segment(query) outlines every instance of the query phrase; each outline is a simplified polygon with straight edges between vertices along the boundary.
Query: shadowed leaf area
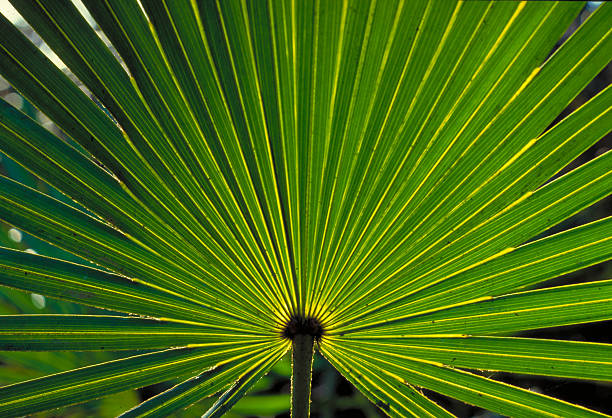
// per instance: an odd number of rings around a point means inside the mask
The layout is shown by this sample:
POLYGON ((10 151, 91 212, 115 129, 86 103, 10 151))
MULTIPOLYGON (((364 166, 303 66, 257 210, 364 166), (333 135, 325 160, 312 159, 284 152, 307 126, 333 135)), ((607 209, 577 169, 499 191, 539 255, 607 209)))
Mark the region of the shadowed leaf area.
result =
POLYGON ((577 325, 612 320, 612 278, 603 263, 612 258, 612 217, 602 209, 584 220, 579 215, 606 204, 612 191, 612 153, 601 140, 612 130, 612 89, 607 81, 593 93, 592 84, 612 59, 612 3, 528 2, 357 0, 84 0, 76 6, 72 1, 13 0, 0 5, 0 73, 7 92, 0 104, 0 386, 0 416, 252 416, 287 415, 332 417, 346 397, 309 389, 322 370, 334 368, 360 393, 364 416, 603 416, 612 410, 526 382, 578 380, 611 396, 612 346, 609 341, 576 339, 571 332, 577 325), (570 273, 604 265, 603 273, 574 281, 570 273), (557 326, 568 332, 547 333, 557 326))

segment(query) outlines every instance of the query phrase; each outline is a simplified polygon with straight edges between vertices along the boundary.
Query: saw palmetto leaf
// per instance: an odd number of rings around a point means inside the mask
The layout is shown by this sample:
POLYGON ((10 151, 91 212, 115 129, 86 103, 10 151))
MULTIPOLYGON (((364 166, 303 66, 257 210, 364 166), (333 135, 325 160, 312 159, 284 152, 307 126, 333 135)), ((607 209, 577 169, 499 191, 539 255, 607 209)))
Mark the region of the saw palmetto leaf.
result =
POLYGON ((222 413, 232 407, 258 379, 269 371, 270 367, 282 356, 288 347, 281 346, 279 350, 253 351, 247 356, 243 355, 240 359, 220 364, 216 368, 208 370, 189 379, 125 412, 121 417, 154 416, 166 416, 175 411, 188 406, 202 398, 210 396, 218 392, 232 382, 233 386, 206 412, 211 416, 222 413), (237 378, 242 375, 241 382, 235 382, 237 378), (249 371, 244 374, 245 369, 249 371))
MULTIPOLYGON (((0 285, 107 310, 107 314, 5 315, 0 318, 0 351, 54 351, 143 350, 147 352, 0 387, 1 415, 18 416, 78 403, 159 382, 173 382, 170 388, 125 412, 123 416, 167 416, 217 394, 219 398, 203 416, 221 416, 248 392, 291 347, 305 354, 293 363, 295 392, 308 387, 313 347, 386 414, 394 416, 453 416, 422 389, 509 416, 590 416, 602 413, 481 375, 485 371, 611 382, 612 345, 511 336, 517 332, 612 319, 612 280, 545 286, 548 280, 612 259, 612 217, 548 233, 552 228, 612 193, 612 152, 608 151, 579 167, 562 171, 612 129, 612 89, 608 86, 559 122, 555 119, 612 58, 612 4, 602 4, 560 46, 556 44, 585 5, 578 2, 294 1, 85 0, 88 18, 70 1, 10 0, 16 9, 68 68, 63 72, 5 17, 0 16, 0 73, 20 94, 56 124, 58 135, 6 102, 0 102, 0 146, 3 153, 62 194, 44 193, 17 179, 0 175, 0 220, 77 257, 79 261, 0 248, 0 285)), ((293 393, 295 418, 308 415, 309 393, 293 393)))

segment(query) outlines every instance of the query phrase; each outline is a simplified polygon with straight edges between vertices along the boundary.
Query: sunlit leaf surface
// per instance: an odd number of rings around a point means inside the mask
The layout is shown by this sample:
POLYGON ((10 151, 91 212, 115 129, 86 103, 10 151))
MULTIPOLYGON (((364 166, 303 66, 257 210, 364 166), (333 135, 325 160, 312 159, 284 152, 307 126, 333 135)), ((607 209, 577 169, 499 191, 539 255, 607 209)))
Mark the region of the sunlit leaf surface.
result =
POLYGON ((44 306, 46 296, 106 310, 89 313, 6 315, 0 318, 0 351, 128 351, 124 357, 0 387, 0 416, 22 416, 170 380, 169 389, 125 412, 123 416, 166 416, 216 394, 204 417, 222 416, 290 350, 291 321, 311 321, 322 333, 314 347, 382 411, 392 416, 451 416, 424 389, 507 416, 593 416, 601 413, 493 379, 485 371, 611 382, 612 346, 607 344, 515 337, 516 332, 612 319, 612 280, 541 287, 548 280, 612 258, 612 219, 605 218, 548 235, 543 233, 612 193, 612 151, 559 175, 568 164, 612 130, 612 90, 609 86, 561 121, 556 117, 612 59, 612 4, 604 3, 556 49, 559 40, 585 5, 578 2, 331 1, 85 0, 87 19, 71 1, 10 0, 59 60, 52 61, 5 17, 0 17, 0 75, 60 130, 49 130, 9 101, 0 101, 0 146, 3 153, 61 193, 41 191, 13 176, 0 176, 0 219, 11 225, 10 240, 20 242, 22 231, 63 250, 58 257, 0 247, 0 284, 34 294, 32 301, 44 306))

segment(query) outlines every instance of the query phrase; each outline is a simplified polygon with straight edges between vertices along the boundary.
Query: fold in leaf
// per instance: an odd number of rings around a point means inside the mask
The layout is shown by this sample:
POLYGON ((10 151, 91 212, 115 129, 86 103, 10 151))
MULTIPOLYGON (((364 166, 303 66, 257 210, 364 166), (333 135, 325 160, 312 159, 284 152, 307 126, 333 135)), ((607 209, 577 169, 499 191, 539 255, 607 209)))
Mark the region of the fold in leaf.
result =
POLYGON ((223 316, 236 318, 241 316, 231 313, 242 305, 246 311, 241 312, 243 317, 250 318, 255 322, 257 317, 252 311, 259 310, 242 295, 236 300, 229 295, 239 293, 225 282, 226 294, 212 287, 202 285, 203 279, 172 260, 164 261, 151 249, 130 241, 118 231, 90 216, 43 194, 6 178, 0 176, 0 184, 5 192, 0 197, 0 215, 9 222, 34 235, 71 252, 79 254, 93 262, 106 266, 121 274, 132 277, 137 277, 154 285, 185 294, 193 295, 195 301, 206 305, 223 316), (15 206, 21 207, 19 211, 13 210, 15 206), (231 305, 230 300, 236 302, 231 305))
POLYGON ((409 334, 417 335, 426 334, 470 334, 474 335, 495 334, 608 320, 612 319, 612 280, 601 280, 601 281, 554 287, 510 294, 502 296, 486 298, 439 310, 428 313, 416 314, 408 318, 395 320, 390 318, 385 324, 347 332, 373 336, 394 334, 398 336, 409 334))
MULTIPOLYGON (((171 318, 208 325, 213 325, 216 321, 207 307, 159 287, 153 287, 136 279, 130 279, 94 268, 47 257, 0 247, 0 283, 17 289, 37 292, 53 297, 87 305, 128 313, 160 318, 171 318)), ((223 328, 247 332, 246 324, 242 322, 228 321, 226 317, 222 324, 223 328)), ((255 323, 248 326, 257 328, 255 323)))
MULTIPOLYGON (((533 192, 526 193, 512 205, 459 239, 436 259, 435 266, 424 264, 410 272, 411 279, 394 288, 394 298, 389 298, 387 293, 380 290, 374 293, 379 296, 375 300, 368 301, 370 305, 375 303, 387 305, 399 298, 404 288, 415 287, 420 283, 426 283, 438 277, 443 277, 476 267, 492 258, 500 257, 512 250, 511 245, 522 242, 537 233, 572 215, 606 196, 611 192, 609 186, 612 171, 608 169, 612 162, 612 152, 607 152, 533 192), (481 258, 474 262, 465 253, 479 254, 481 258), (547 216, 537 216, 545 212, 547 216), (496 254, 491 252, 497 248, 496 254)), ((339 311, 346 310, 382 286, 378 283, 364 289, 339 311)), ((370 308, 365 312, 359 308, 361 314, 369 312, 370 308)), ((348 291, 344 298, 346 299, 351 295, 348 291)))
MULTIPOLYGON (((517 415, 566 416, 586 417, 607 415, 561 401, 538 393, 499 382, 439 364, 418 359, 408 358, 391 362, 382 355, 369 352, 368 358, 375 366, 379 367, 386 380, 393 380, 426 388, 477 406, 505 415, 513 416, 517 415)), ((358 362, 359 355, 355 350, 332 343, 329 351, 346 361, 351 358, 353 362, 358 362)))
POLYGON ((251 344, 266 340, 266 337, 249 336, 243 332, 233 332, 227 329, 215 328, 142 318, 110 316, 74 315, 0 315, 0 351, 48 351, 55 350, 76 351, 99 350, 140 350, 166 348, 172 346, 226 346, 232 343, 239 345, 251 344))
POLYGON ((411 385, 389 379, 376 372, 377 367, 361 357, 358 362, 353 359, 347 359, 341 360, 328 350, 324 350, 323 354, 345 377, 365 394, 373 403, 390 416, 410 416, 419 417, 423 416, 434 417, 453 417, 453 415, 426 397, 417 389, 411 385))
MULTIPOLYGON (((366 225, 358 229, 358 242, 350 246, 351 264, 339 263, 340 271, 353 285, 348 288, 354 289, 368 282, 379 284, 391 278, 423 256, 436 244, 452 255, 452 250, 464 250, 463 246, 448 246, 450 240, 445 236, 457 231, 457 224, 467 221, 478 207, 478 200, 472 193, 484 190, 487 179, 491 179, 530 140, 546 128, 556 113, 548 114, 547 110, 560 103, 542 99, 551 91, 542 88, 530 95, 533 83, 554 83, 567 76, 567 61, 578 64, 572 70, 580 74, 573 85, 559 82, 559 95, 569 100, 580 91, 580 83, 585 83, 610 61, 605 50, 610 40, 605 24, 594 38, 582 26, 567 43, 562 46, 551 60, 545 63, 539 73, 535 70, 529 78, 530 67, 520 84, 502 94, 494 95, 500 102, 472 114, 467 111, 450 119, 456 122, 455 131, 447 132, 443 140, 434 142, 435 137, 419 140, 413 139, 414 147, 401 157, 406 166, 394 167, 394 171, 383 177, 385 187, 391 187, 399 175, 407 176, 402 184, 406 189, 406 195, 380 196, 380 186, 372 196, 374 208, 385 211, 371 216, 366 225), (593 54, 597 58, 590 62, 577 54, 573 46, 593 54), (549 67, 554 74, 547 78, 541 76, 549 67), (523 125, 521 117, 533 110, 523 125), (444 224, 432 223, 435 219, 449 221, 444 224), (418 201, 418 190, 425 195, 418 201), (463 212, 453 210, 463 207, 463 212), (427 184, 436 179, 437 183, 427 184)), ((557 13, 561 15, 569 12, 571 8, 559 7, 541 8, 527 4, 516 5, 515 15, 507 21, 512 27, 521 16, 531 16, 537 26, 542 20, 541 12, 548 18, 557 13)), ((607 16, 606 11, 592 15, 592 22, 602 22, 607 16)), ((470 256, 482 259, 491 255, 481 249, 470 256)), ((501 26, 503 39, 510 28, 501 26)), ((438 256, 428 261, 439 265, 438 256)), ((462 261, 469 262, 471 257, 464 255, 462 261)), ((498 68, 503 75, 508 67, 498 68)), ((387 151, 399 152, 398 148, 391 148, 387 151)), ((491 92, 483 89, 482 94, 491 92)), ((532 35, 522 27, 526 34, 532 35)), ((505 59, 515 58, 510 55, 505 59)))
POLYGON ((390 317, 397 319, 428 310, 438 309, 471 300, 503 294, 508 291, 520 289, 609 259, 612 255, 612 238, 609 233, 612 223, 610 217, 559 233, 524 245, 506 254, 450 277, 443 278, 413 291, 389 306, 365 316, 368 320, 361 320, 356 316, 352 325, 372 324, 377 318, 383 322, 390 317))
POLYGON ((609 345, 574 341, 545 340, 530 338, 458 336, 441 334, 436 336, 391 337, 357 338, 333 338, 332 340, 355 348, 383 354, 389 358, 417 358, 454 367, 557 377, 606 381, 612 381, 612 362, 609 345))
POLYGON ((220 397, 202 417, 205 418, 218 418, 230 410, 232 406, 246 394, 272 367, 287 351, 290 345, 286 344, 282 349, 273 352, 262 359, 258 359, 252 367, 243 375, 224 393, 220 397))
POLYGON ((106 395, 173 379, 178 376, 194 373, 240 354, 250 353, 259 346, 271 346, 269 342, 256 345, 246 345, 226 348, 214 347, 179 348, 135 356, 90 366, 11 385, 0 388, 0 413, 13 415, 22 415, 99 398, 106 395))
POLYGON ((279 358, 277 349, 251 351, 248 356, 243 356, 221 364, 216 367, 191 378, 156 396, 149 399, 121 415, 122 418, 143 416, 152 417, 164 417, 178 410, 185 408, 198 401, 214 394, 236 381, 245 371, 259 367, 262 361, 279 358))
POLYGON ((84 0, 88 18, 72 1, 10 0, 45 45, 40 49, 4 16, 0 16, 0 73, 29 103, 20 110, 0 101, 0 145, 2 152, 44 184, 36 191, 19 178, 0 177, 0 218, 13 227, 82 258, 88 266, 0 247, 0 285, 108 310, 105 315, 25 315, 0 316, 0 350, 159 350, 0 387, 0 415, 16 416, 78 403, 167 380, 181 383, 133 408, 123 416, 166 416, 225 390, 205 416, 225 414, 286 352, 295 333, 312 333, 317 349, 364 394, 390 416, 452 416, 421 392, 421 387, 508 416, 592 416, 596 412, 460 369, 612 381, 611 345, 508 337, 513 332, 612 319, 612 279, 526 291, 553 278, 612 258, 611 218, 600 219, 553 235, 538 236, 612 193, 612 151, 605 152, 577 168, 558 174, 612 129, 610 85, 558 123, 555 119, 612 59, 612 4, 604 2, 582 22, 584 2, 453 2, 441 5, 425 0, 265 1, 209 0, 84 0), (32 118, 31 104, 55 124, 54 134, 32 118), (67 67, 61 70, 41 51, 49 47, 67 67))

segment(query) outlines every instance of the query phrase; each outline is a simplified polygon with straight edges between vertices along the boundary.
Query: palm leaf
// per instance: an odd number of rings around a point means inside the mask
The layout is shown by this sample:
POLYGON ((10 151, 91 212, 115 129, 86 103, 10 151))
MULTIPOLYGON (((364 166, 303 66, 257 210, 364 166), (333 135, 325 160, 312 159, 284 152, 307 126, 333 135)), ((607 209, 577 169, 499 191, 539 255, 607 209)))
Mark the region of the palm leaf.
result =
POLYGON ((612 193, 612 151, 559 175, 576 158, 612 130, 609 85, 560 122, 555 119, 612 58, 612 6, 603 3, 565 42, 554 46, 583 7, 580 3, 525 2, 329 1, 84 1, 94 27, 71 1, 10 1, 69 69, 62 72, 11 21, 0 15, 0 74, 62 131, 54 133, 5 101, 0 101, 0 151, 61 193, 55 197, 17 179, 0 175, 0 220, 77 257, 41 255, 0 247, 0 285, 107 310, 106 314, 3 315, 0 325, 0 351, 41 351, 150 350, 143 353, 0 387, 0 412, 14 417, 77 403, 164 381, 174 386, 127 411, 124 416, 167 416, 221 392, 204 416, 222 416, 257 383, 293 345, 294 357, 293 417, 307 416, 313 351, 317 351, 383 411, 392 416, 451 416, 421 388, 506 415, 589 416, 602 413, 482 376, 479 370, 611 382, 611 344, 513 337, 516 332, 612 319, 612 280, 545 286, 548 280, 612 259, 611 217, 549 233, 547 231, 612 193))

